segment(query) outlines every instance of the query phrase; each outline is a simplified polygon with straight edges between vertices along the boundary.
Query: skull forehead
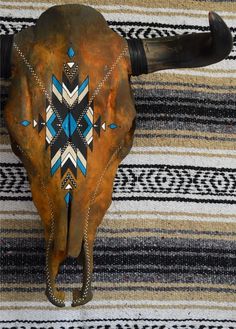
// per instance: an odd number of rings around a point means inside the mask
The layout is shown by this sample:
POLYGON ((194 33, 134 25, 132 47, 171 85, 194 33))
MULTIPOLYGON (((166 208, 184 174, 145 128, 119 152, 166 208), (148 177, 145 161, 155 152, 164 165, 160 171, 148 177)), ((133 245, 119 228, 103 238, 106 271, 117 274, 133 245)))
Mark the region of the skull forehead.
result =
POLYGON ((70 33, 74 33, 78 32, 77 36, 81 38, 86 37, 90 35, 92 39, 97 35, 105 33, 109 31, 106 20, 104 18, 99 12, 92 8, 87 6, 75 4, 70 4, 68 5, 63 5, 55 6, 50 8, 41 15, 38 20, 36 25, 37 33, 41 33, 42 38, 48 39, 48 34, 58 32, 67 34, 67 38, 70 37, 70 33))
MULTIPOLYGON (((68 62, 67 51, 71 44, 76 53, 76 59, 79 63, 81 76, 84 74, 89 74, 92 82, 97 83, 99 79, 103 78, 104 72, 115 60, 122 50, 126 45, 126 41, 116 33, 109 28, 105 19, 99 12, 92 8, 87 6, 75 4, 56 6, 50 8, 41 15, 37 21, 36 25, 20 32, 15 37, 16 42, 24 51, 24 53, 32 65, 37 71, 43 81, 50 81, 50 74, 60 74, 61 63, 68 62)), ((15 55, 13 62, 14 66, 18 66, 19 75, 20 77, 29 75, 29 72, 25 66, 22 66, 22 59, 15 55)), ((126 71, 129 68, 125 67, 126 71)), ((127 65, 130 64, 128 60, 127 65)))

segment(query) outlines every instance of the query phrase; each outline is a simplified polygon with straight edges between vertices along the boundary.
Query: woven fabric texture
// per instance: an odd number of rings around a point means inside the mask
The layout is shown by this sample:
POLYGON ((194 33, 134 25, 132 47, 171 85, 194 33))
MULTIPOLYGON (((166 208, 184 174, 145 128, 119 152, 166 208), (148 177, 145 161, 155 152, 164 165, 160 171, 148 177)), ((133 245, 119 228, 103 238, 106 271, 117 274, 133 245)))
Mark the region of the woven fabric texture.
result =
MULTIPOLYGON (((113 202, 99 230, 95 246, 94 258, 95 266, 93 280, 94 299, 87 305, 74 309, 69 306, 59 310, 49 303, 44 295, 45 285, 45 249, 42 226, 32 200, 26 173, 21 163, 12 152, 8 135, 2 118, 0 130, 0 215, 1 237, 1 290, 0 327, 6 329, 77 329, 81 328, 100 329, 236 329, 236 40, 236 0, 230 0, 159 0, 120 0, 92 0, 83 2, 99 10, 106 18, 110 27, 125 38, 149 38, 208 31, 207 11, 214 10, 224 18, 234 37, 234 47, 229 57, 220 63, 203 68, 161 71, 154 74, 132 78, 132 85, 137 111, 137 127, 134 144, 130 154, 119 167, 114 186, 113 202)), ((54 4, 79 2, 75 1, 32 0, 16 1, 0 1, 1 34, 11 34, 33 25, 41 13, 54 4)), ((62 269, 59 279, 60 285, 69 293, 73 284, 80 281, 79 269, 73 260, 68 260, 62 269)))

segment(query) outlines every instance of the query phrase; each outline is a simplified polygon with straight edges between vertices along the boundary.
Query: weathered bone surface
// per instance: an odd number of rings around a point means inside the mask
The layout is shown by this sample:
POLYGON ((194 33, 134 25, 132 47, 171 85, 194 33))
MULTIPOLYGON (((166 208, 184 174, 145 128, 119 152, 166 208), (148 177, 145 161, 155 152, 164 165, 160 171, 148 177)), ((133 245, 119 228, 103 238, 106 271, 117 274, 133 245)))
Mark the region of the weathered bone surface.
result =
MULTIPOLYGON (((36 26, 28 28, 14 36, 11 60, 12 82, 8 101, 5 111, 5 117, 11 140, 13 150, 22 161, 29 177, 33 199, 44 225, 47 250, 46 261, 47 288, 46 293, 50 301, 57 306, 64 306, 64 292, 58 290, 55 284, 60 265, 67 257, 74 257, 83 263, 83 287, 73 291, 73 306, 84 304, 92 298, 91 287, 91 279, 93 267, 93 245, 97 229, 111 203, 113 182, 119 164, 131 149, 135 127, 135 111, 132 93, 130 87, 130 75, 136 75, 170 67, 191 67, 210 64, 224 58, 230 52, 232 45, 231 35, 224 23, 215 13, 211 14, 211 33, 172 38, 167 40, 160 39, 128 42, 110 29, 101 14, 89 7, 81 5, 65 5, 52 7, 40 16, 36 26), (187 48, 190 41, 194 47, 194 53, 187 48), (224 41, 222 45, 222 34, 224 41)), ((11 61, 5 55, 5 65, 11 61)))

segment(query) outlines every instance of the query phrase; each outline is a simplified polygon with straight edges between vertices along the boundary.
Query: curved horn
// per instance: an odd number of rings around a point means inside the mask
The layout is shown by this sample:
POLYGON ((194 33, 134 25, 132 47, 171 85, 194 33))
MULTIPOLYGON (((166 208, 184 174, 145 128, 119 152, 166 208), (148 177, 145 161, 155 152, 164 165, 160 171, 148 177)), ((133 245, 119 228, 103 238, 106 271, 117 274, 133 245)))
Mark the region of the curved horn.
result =
POLYGON ((209 18, 210 32, 206 33, 196 33, 185 35, 170 37, 147 39, 137 39, 127 40, 129 48, 132 70, 132 75, 146 74, 160 70, 175 68, 182 68, 206 66, 220 61, 228 55, 232 49, 233 42, 230 30, 220 16, 213 12, 209 12, 209 18))

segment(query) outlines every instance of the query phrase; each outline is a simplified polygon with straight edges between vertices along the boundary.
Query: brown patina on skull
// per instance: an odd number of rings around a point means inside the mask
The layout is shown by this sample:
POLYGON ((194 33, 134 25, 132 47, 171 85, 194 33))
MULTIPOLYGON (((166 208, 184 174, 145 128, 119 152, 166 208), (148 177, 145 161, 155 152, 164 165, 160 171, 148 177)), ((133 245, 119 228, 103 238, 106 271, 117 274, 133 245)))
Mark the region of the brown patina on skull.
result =
POLYGON ((10 41, 13 45, 11 58, 5 64, 11 64, 11 86, 8 102, 5 109, 5 117, 11 140, 13 150, 22 161, 27 172, 34 202, 44 225, 46 245, 46 293, 49 300, 56 306, 64 306, 64 292, 57 289, 56 280, 60 265, 67 257, 79 258, 83 265, 83 287, 73 291, 73 306, 84 304, 92 298, 91 287, 91 279, 93 268, 93 245, 97 229, 111 203, 114 178, 119 164, 130 151, 134 135, 136 114, 130 84, 130 76, 143 74, 169 68, 205 66, 221 60, 229 53, 232 47, 232 37, 226 25, 216 13, 210 13, 210 32, 166 38, 137 40, 126 40, 110 29, 102 15, 91 7, 80 5, 65 5, 52 7, 41 15, 35 26, 26 29, 12 37, 2 37, 2 44, 8 49, 10 41))

